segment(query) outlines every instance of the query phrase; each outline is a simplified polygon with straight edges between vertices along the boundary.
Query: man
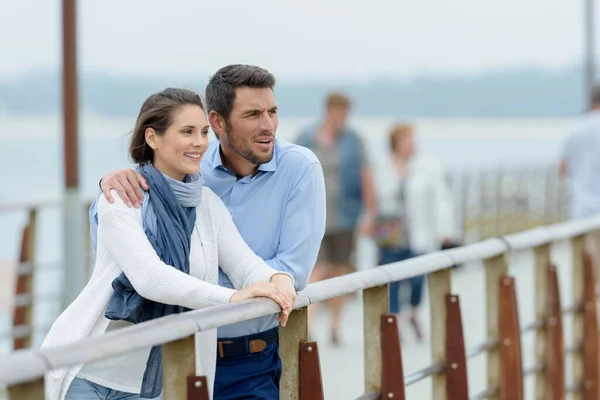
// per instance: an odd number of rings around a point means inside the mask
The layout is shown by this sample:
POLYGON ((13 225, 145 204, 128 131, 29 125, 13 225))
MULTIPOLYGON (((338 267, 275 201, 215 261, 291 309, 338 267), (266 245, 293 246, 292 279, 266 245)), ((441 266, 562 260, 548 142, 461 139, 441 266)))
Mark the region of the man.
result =
MULTIPOLYGON (((600 86, 595 86, 591 94, 592 109, 580 119, 567 139, 563 148, 562 159, 560 166, 560 174, 562 178, 569 178, 571 191, 571 218, 583 218, 600 215, 600 86)), ((594 231, 587 239, 586 247, 591 255, 595 265, 597 279, 600 279, 600 233, 594 231)))
MULTIPOLYGON (((278 122, 277 107, 274 93, 275 77, 267 71, 256 66, 230 65, 219 70, 210 80, 205 91, 210 124, 218 139, 211 143, 201 162, 201 172, 208 186, 220 197, 228 208, 237 227, 247 244, 273 268, 290 273, 294 278, 296 290, 302 290, 307 284, 316 259, 325 227, 325 197, 323 175, 320 163, 311 150, 275 139, 278 122)), ((221 327, 218 331, 219 342, 214 392, 215 400, 250 398, 279 399, 279 380, 281 373, 281 363, 278 352, 276 315, 221 327)), ((109 174, 103 179, 101 185, 105 196, 109 197, 111 187, 123 198, 139 207, 142 198, 140 185, 147 189, 145 182, 130 169, 109 174)), ((220 270, 219 282, 222 286, 233 287, 229 278, 220 270)), ((92 218, 96 210, 90 210, 92 218)))
MULTIPOLYGON (((300 134, 297 143, 314 151, 320 161, 324 171, 326 192, 326 231, 311 281, 317 281, 346 274, 353 270, 353 262, 351 257, 354 251, 355 233, 361 215, 364 216, 362 230, 366 233, 375 216, 376 206, 371 170, 366 160, 363 143, 357 133, 346 125, 351 103, 347 97, 339 93, 332 93, 327 97, 325 115, 321 122, 308 127, 300 134)), ((331 339, 334 344, 339 344, 339 334, 340 320, 344 298, 337 297, 328 301, 328 306, 331 311, 331 339)), ((310 315, 309 328, 316 308, 313 304, 310 315)))

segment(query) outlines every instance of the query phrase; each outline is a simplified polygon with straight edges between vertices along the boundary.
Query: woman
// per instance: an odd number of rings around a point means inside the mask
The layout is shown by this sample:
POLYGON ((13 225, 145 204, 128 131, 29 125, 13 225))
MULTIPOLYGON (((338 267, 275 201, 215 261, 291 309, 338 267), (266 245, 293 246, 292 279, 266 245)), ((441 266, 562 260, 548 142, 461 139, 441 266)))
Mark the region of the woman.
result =
MULTIPOLYGON (((378 182, 381 216, 375 230, 375 238, 379 246, 379 265, 401 261, 430 252, 440 250, 441 246, 450 244, 454 236, 454 223, 452 215, 452 198, 444 178, 442 168, 431 158, 416 154, 414 127, 409 124, 399 124, 394 126, 389 135, 389 144, 392 155, 390 164, 385 169, 393 172, 394 179, 389 180, 390 173, 376 175, 382 181, 378 182)), ((419 307, 421 303, 424 275, 407 279, 411 290, 409 320, 419 341, 423 335, 417 317, 419 307)), ((402 282, 395 282, 390 285, 390 312, 396 314, 401 312, 401 301, 399 290, 402 282)))
MULTIPOLYGON (((164 315, 246 300, 255 297, 267 297, 277 302, 283 310, 279 320, 284 326, 295 299, 283 293, 293 293, 293 281, 289 275, 279 278, 282 273, 271 268, 252 252, 240 236, 225 205, 210 189, 203 187, 203 180, 199 173, 201 159, 208 146, 208 123, 200 97, 194 92, 181 89, 167 89, 149 97, 141 108, 130 143, 130 155, 149 185, 141 208, 127 207, 114 191, 115 201, 111 204, 102 195, 98 200, 98 238, 96 263, 92 277, 79 296, 56 320, 42 346, 46 348, 70 343, 164 315), (238 291, 218 286, 218 266, 228 274, 238 291)), ((160 346, 81 366, 50 371, 46 379, 46 398, 50 400, 125 399, 158 398, 162 388, 160 346)), ((216 330, 196 334, 197 374, 207 376, 212 393, 216 361, 216 330)))

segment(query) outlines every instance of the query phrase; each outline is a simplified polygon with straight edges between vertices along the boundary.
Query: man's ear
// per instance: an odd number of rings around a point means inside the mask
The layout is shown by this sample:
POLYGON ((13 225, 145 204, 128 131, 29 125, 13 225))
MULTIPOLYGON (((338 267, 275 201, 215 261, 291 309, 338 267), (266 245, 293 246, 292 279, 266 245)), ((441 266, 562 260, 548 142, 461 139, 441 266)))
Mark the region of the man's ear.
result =
POLYGON ((226 132, 226 125, 225 120, 220 114, 213 110, 213 111, 210 112, 208 117, 209 123, 212 129, 218 137, 225 134, 226 132))
POLYGON ((157 136, 155 130, 152 128, 147 128, 145 132, 145 140, 148 145, 154 150, 157 148, 157 136))

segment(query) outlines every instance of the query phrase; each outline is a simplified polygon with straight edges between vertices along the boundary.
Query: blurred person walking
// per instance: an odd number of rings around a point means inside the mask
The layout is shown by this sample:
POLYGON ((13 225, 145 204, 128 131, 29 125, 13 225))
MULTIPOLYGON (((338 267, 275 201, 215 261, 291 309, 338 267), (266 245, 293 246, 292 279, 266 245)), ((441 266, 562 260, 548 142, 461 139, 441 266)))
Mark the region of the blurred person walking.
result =
MULTIPOLYGON (((356 131, 346 124, 351 107, 351 99, 340 93, 332 93, 327 96, 325 104, 325 114, 322 120, 307 127, 301 133, 295 143, 313 150, 322 165, 325 180, 326 200, 326 229, 316 264, 311 277, 311 282, 343 275, 354 271, 355 232, 360 223, 364 232, 368 231, 376 211, 376 204, 371 169, 365 155, 363 143, 356 131)), ((331 339, 334 344, 338 344, 341 313, 345 299, 341 296, 328 300, 327 305, 331 312, 331 339)), ((309 308, 309 330, 312 324, 316 310, 312 304, 309 308)))
MULTIPOLYGON (((570 185, 571 199, 571 218, 583 218, 595 216, 600 214, 600 84, 593 88, 591 96, 591 109, 579 118, 565 142, 563 147, 559 173, 562 178, 568 179, 570 185)), ((592 231, 586 238, 586 247, 591 256, 595 266, 597 280, 600 279, 600 231, 592 231)))
MULTIPOLYGON (((454 224, 452 197, 441 166, 435 159, 416 151, 414 126, 410 124, 396 124, 389 133, 389 148, 391 155, 385 168, 394 172, 394 179, 390 180, 388 174, 376 174, 377 192, 380 212, 372 231, 372 236, 379 248, 379 265, 397 262, 452 246, 455 241, 456 231, 454 224)), ((418 339, 423 339, 423 334, 418 318, 418 312, 422 299, 422 294, 425 275, 420 275, 403 281, 390 284, 390 313, 399 314, 403 308, 403 298, 401 288, 407 285, 410 289, 410 308, 408 319, 418 339)), ((403 322, 407 319, 402 317, 399 321, 403 322)))

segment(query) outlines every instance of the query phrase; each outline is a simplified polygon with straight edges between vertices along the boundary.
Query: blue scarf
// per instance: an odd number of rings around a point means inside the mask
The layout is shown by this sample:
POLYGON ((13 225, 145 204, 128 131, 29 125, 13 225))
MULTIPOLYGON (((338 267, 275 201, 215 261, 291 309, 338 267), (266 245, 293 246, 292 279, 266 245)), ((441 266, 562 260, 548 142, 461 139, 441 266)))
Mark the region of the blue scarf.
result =
MULTIPOLYGON (((189 275, 189 261, 191 238, 196 219, 196 207, 201 203, 203 180, 200 175, 187 175, 184 182, 178 181, 163 174, 150 164, 144 164, 137 169, 147 181, 150 191, 144 193, 144 200, 142 204, 142 217, 145 233, 160 259, 166 264, 189 275)), ((123 273, 111 283, 114 291, 106 310, 105 317, 112 320, 122 320, 134 323, 139 323, 168 315, 188 311, 185 307, 159 303, 145 299, 137 293, 127 277, 123 273)), ((146 398, 158 397, 162 390, 162 346, 156 346, 151 349, 143 379, 140 396, 146 398)))

